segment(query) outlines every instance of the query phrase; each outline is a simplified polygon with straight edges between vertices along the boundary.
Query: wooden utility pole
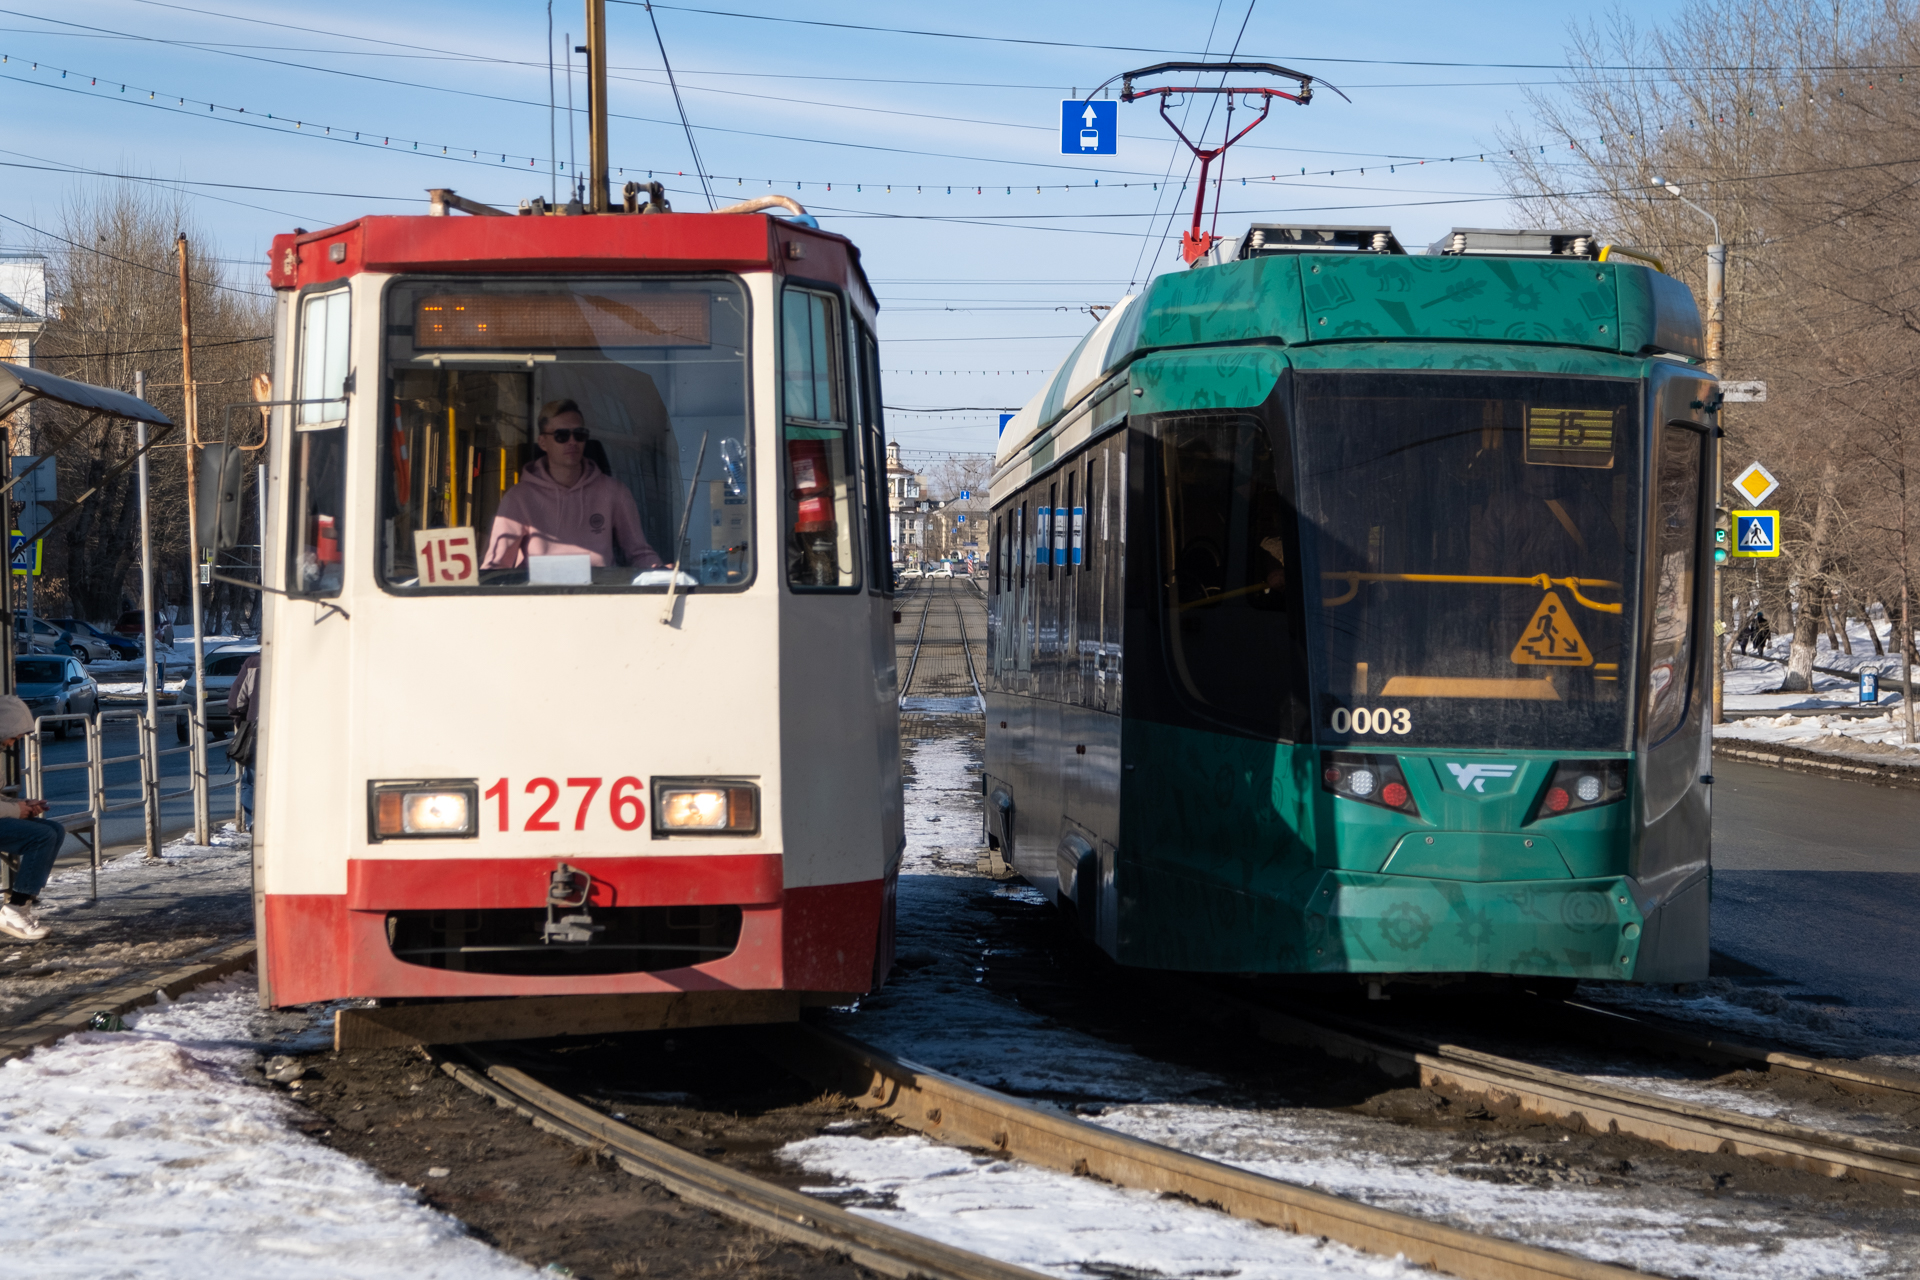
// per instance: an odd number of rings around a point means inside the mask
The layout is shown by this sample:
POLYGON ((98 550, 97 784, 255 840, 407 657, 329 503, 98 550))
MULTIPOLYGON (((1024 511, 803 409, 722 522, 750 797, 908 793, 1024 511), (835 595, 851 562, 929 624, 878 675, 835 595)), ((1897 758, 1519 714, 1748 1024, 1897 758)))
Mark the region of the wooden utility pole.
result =
POLYGON ((197 428, 197 389, 193 378, 188 239, 182 232, 176 242, 179 265, 180 312, 184 414, 186 438, 186 493, 190 554, 190 606, 192 611, 194 700, 190 760, 193 788, 195 843, 205 847, 210 839, 206 781, 204 629, 202 611, 200 536, 197 505, 197 469, 199 442, 197 428))
POLYGON ((590 192, 587 204, 588 211, 594 213, 611 212, 609 151, 607 135, 607 33, 605 0, 586 0, 587 42, 589 69, 589 112, 590 192))

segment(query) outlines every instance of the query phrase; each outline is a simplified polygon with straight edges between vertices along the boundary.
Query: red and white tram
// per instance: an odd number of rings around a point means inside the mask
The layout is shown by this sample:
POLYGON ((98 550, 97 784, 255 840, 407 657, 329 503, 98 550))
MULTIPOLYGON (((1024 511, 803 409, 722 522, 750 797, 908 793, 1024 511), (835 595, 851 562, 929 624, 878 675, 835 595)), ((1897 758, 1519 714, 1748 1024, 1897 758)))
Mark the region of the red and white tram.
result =
POLYGON ((277 295, 267 527, 255 881, 262 1004, 281 1007, 345 997, 440 998, 706 992, 859 993, 879 984, 891 963, 894 886, 903 834, 874 299, 852 243, 798 219, 753 212, 455 216, 437 192, 433 216, 376 217, 274 239, 269 277, 277 295))

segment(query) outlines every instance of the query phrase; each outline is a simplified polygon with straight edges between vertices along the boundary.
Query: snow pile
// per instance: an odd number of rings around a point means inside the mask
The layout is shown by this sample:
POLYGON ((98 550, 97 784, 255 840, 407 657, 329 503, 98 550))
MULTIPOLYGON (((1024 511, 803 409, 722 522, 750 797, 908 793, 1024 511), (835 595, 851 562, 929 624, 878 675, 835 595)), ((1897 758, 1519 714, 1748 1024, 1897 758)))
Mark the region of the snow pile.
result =
POLYGON ((236 979, 131 1017, 132 1031, 78 1034, 0 1069, 0 1201, 0 1254, 33 1275, 198 1280, 210 1275, 271 1275, 277 1278, 392 1277, 398 1280, 532 1275, 532 1270, 467 1237, 459 1223, 420 1204, 410 1189, 388 1183, 361 1164, 293 1131, 294 1107, 262 1084, 252 1070, 260 1052, 312 1050, 325 1042, 323 1028, 298 1015, 264 1015, 257 1009, 250 979, 236 979))
POLYGON ((810 1172, 835 1177, 838 1187, 803 1189, 862 1214, 946 1243, 1069 1280, 1085 1280, 1089 1276, 1230 1276, 1238 1280, 1283 1280, 1307 1276, 1400 1276, 1416 1272, 1401 1259, 1385 1259, 1198 1209, 1190 1205, 1081 1178, 1071 1178, 938 1145, 917 1137, 869 1140, 828 1135, 788 1146, 783 1153, 810 1172))

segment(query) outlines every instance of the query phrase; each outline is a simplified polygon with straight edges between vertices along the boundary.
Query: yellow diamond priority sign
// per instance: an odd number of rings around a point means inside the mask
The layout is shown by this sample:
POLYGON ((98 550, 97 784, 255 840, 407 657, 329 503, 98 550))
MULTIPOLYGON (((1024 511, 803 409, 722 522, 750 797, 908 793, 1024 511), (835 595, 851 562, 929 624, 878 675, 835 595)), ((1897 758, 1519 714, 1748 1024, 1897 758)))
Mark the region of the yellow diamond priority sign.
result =
POLYGON ((1779 483, 1766 468, 1756 460, 1732 480, 1733 487, 1756 507, 1775 491, 1779 483))

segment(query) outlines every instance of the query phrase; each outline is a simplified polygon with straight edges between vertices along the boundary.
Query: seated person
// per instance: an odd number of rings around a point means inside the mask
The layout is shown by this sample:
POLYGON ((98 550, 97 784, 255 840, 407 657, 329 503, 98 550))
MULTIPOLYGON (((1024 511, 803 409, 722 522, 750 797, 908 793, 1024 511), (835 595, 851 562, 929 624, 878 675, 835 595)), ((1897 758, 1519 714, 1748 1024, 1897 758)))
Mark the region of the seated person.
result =
POLYGON ((545 403, 538 416, 538 445, 545 455, 526 466, 519 480, 502 497, 491 528, 483 569, 523 568, 529 556, 587 554, 595 568, 615 565, 615 545, 631 566, 644 570, 665 567, 641 531, 637 506, 631 492, 585 459, 587 433, 581 411, 571 398, 545 403))

